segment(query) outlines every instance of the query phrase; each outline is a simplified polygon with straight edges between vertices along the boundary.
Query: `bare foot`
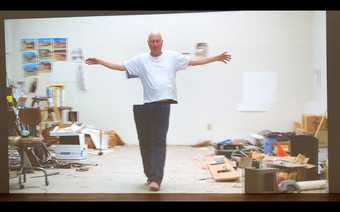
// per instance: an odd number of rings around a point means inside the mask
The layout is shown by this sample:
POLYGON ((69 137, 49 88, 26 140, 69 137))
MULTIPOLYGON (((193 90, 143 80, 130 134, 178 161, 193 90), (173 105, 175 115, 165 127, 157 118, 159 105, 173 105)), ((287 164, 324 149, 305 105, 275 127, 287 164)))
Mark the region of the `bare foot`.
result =
POLYGON ((149 190, 152 191, 159 191, 160 189, 160 188, 159 184, 155 182, 151 182, 149 185, 149 190))

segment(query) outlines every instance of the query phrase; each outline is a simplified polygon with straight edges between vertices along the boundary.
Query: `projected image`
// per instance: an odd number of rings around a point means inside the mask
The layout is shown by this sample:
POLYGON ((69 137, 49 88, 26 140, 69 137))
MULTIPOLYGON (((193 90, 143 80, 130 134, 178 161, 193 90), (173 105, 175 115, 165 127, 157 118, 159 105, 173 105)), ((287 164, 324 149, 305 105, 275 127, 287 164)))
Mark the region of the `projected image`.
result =
POLYGON ((90 16, 32 19, 11 19, 5 23, 9 47, 6 57, 6 76, 11 80, 29 82, 32 75, 40 79, 35 98, 28 95, 28 102, 41 100, 41 110, 45 113, 43 122, 37 128, 46 138, 47 151, 35 152, 41 158, 34 158, 52 175, 47 176, 50 184, 46 185, 42 173, 27 173, 27 182, 19 182, 19 177, 10 179, 10 193, 196 193, 233 194, 256 193, 327 193, 328 177, 328 141, 326 29, 326 11, 222 11, 214 12, 132 15, 90 16))

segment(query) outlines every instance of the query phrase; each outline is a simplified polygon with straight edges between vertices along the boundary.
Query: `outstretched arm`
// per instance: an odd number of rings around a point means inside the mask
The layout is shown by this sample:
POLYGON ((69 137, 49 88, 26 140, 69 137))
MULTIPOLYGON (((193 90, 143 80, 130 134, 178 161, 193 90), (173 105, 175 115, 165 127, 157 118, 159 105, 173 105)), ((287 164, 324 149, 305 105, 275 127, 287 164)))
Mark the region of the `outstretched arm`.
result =
POLYGON ((89 58, 85 60, 86 64, 90 65, 94 65, 97 64, 102 65, 110 69, 120 71, 126 71, 126 70, 125 66, 124 66, 120 64, 111 63, 100 59, 94 58, 89 58))
POLYGON ((225 63, 229 62, 231 59, 231 55, 226 52, 222 52, 224 53, 215 56, 209 57, 200 57, 192 58, 189 63, 190 66, 202 65, 218 61, 225 63))

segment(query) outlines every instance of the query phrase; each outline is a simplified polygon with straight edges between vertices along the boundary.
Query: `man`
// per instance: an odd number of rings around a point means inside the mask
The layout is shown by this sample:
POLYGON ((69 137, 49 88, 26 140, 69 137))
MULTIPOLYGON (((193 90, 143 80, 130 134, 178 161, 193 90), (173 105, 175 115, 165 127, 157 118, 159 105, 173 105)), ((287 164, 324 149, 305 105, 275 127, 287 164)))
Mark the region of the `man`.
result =
POLYGON ((166 149, 166 138, 169 124, 170 104, 177 103, 176 76, 176 72, 189 66, 203 65, 217 61, 225 63, 230 62, 231 56, 227 52, 211 57, 190 58, 174 51, 162 51, 162 47, 163 41, 160 32, 151 32, 148 37, 148 45, 151 53, 145 53, 134 57, 126 61, 122 64, 112 63, 95 58, 87 58, 86 63, 90 65, 95 64, 99 64, 113 70, 122 71, 127 71, 127 74, 139 77, 142 83, 143 89, 144 105, 133 105, 134 118, 136 126, 140 147, 144 170, 147 180, 146 184, 150 191, 158 191, 162 181, 165 161, 166 149))

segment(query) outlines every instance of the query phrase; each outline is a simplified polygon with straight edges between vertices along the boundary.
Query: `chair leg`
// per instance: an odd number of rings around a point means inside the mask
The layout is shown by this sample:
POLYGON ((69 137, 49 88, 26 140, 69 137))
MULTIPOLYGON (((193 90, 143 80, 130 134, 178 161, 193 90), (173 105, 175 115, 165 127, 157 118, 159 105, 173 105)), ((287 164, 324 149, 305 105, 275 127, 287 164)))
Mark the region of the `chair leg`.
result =
POLYGON ((24 185, 23 185, 21 177, 22 173, 20 171, 19 176, 19 185, 20 189, 23 189, 24 187, 24 185))
POLYGON ((19 151, 20 159, 20 166, 19 177, 19 181, 20 189, 22 189, 24 187, 22 181, 21 177, 23 177, 20 175, 24 175, 24 182, 26 182, 26 178, 24 165, 24 150, 22 146, 19 146, 18 151, 19 151))
POLYGON ((33 168, 36 170, 42 171, 44 173, 45 179, 45 185, 48 186, 49 185, 47 172, 46 171, 45 169, 38 167, 33 168))
POLYGON ((26 182, 26 172, 24 167, 22 173, 23 174, 24 182, 25 184, 26 182))

